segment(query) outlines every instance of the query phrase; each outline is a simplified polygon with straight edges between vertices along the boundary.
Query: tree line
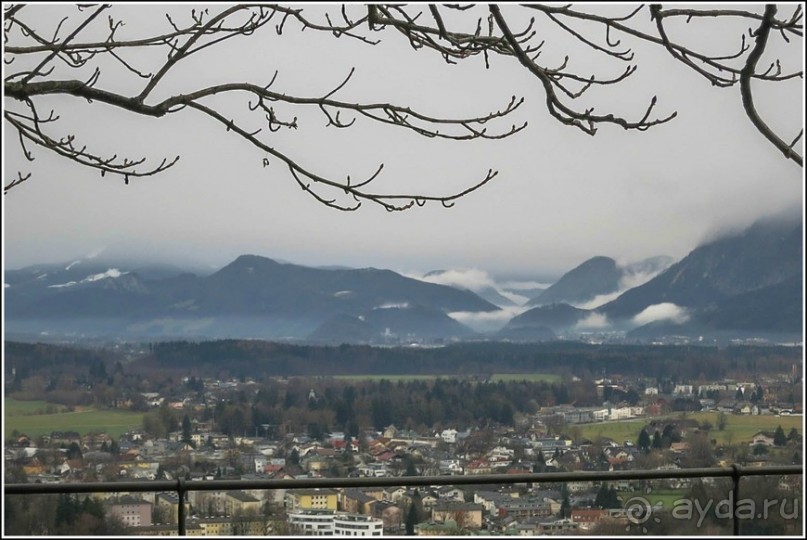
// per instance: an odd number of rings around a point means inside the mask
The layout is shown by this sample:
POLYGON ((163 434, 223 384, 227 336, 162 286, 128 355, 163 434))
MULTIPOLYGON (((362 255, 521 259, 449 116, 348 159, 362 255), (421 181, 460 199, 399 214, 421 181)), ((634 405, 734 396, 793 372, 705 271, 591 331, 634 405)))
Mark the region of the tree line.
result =
MULTIPOLYGON (((288 380, 268 380, 258 385, 255 392, 233 391, 199 414, 199 421, 213 421, 216 430, 232 436, 265 432, 270 425, 272 430, 307 434, 318 439, 333 431, 341 431, 355 438, 365 427, 381 430, 391 425, 424 433, 439 428, 499 425, 515 425, 517 415, 535 414, 540 407, 558 404, 596 405, 597 396, 593 383, 578 381, 556 383, 516 381, 494 383, 438 378, 432 381, 349 381, 330 378, 296 378, 288 380)), ((144 428, 151 434, 162 436, 183 426, 184 432, 190 429, 189 422, 165 405, 144 415, 144 428)))
POLYGON ((604 373, 651 377, 675 382, 700 379, 717 380, 736 373, 788 372, 794 362, 800 362, 801 349, 792 347, 761 347, 739 346, 726 348, 690 346, 590 345, 579 343, 542 343, 528 344, 489 342, 454 344, 438 348, 383 348, 360 345, 322 346, 308 346, 250 340, 222 340, 201 342, 176 341, 153 344, 149 355, 138 362, 139 369, 189 372, 207 376, 258 377, 267 375, 280 376, 351 375, 373 374, 388 375, 418 374, 435 375, 462 373, 486 376, 495 373, 524 373, 547 372, 573 375, 583 378, 597 377, 604 373))

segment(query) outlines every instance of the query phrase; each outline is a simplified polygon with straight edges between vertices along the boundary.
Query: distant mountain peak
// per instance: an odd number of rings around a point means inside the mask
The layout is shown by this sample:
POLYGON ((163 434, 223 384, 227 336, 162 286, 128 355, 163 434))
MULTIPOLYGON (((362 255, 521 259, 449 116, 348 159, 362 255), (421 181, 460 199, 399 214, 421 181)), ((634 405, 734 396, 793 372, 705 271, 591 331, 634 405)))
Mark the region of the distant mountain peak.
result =
POLYGON ((589 259, 565 274, 554 284, 545 290, 539 295, 528 302, 527 306, 534 306, 558 303, 584 303, 598 296, 612 293, 618 290, 622 273, 614 259, 604 256, 596 256, 589 259))
POLYGON ((280 264, 275 260, 265 256, 256 255, 252 254, 245 254, 239 256, 230 263, 230 265, 236 265, 259 264, 280 264))

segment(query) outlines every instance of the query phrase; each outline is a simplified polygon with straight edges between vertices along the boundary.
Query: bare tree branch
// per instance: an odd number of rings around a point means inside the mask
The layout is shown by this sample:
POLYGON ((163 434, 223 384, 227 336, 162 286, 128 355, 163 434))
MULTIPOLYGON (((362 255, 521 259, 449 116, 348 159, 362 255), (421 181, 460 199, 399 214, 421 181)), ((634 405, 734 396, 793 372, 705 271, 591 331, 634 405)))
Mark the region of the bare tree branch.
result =
POLYGON ((784 153, 786 157, 803 166, 803 157, 792 148, 799 139, 800 135, 789 145, 775 134, 761 118, 758 113, 754 104, 751 86, 751 81, 758 62, 765 50, 774 21, 777 10, 776 5, 766 5, 765 14, 760 25, 755 32, 756 36, 755 44, 747 60, 740 77, 740 88, 745 110, 749 118, 757 129, 777 148, 784 153))
POLYGON ((590 109, 583 112, 576 111, 563 104, 558 98, 554 88, 554 82, 549 73, 531 60, 517 42, 497 5, 490 5, 489 9, 520 62, 542 82, 546 95, 546 105, 551 115, 563 123, 574 126, 591 135, 595 134, 597 130, 594 124, 603 123, 613 123, 621 126, 626 129, 638 129, 642 130, 672 120, 676 115, 675 111, 665 118, 654 120, 649 120, 649 116, 656 103, 656 98, 654 97, 641 120, 637 122, 632 122, 612 114, 604 115, 594 115, 590 109))
MULTIPOLYGON (((349 175, 316 172, 304 167, 305 156, 291 157, 292 151, 278 147, 271 135, 281 130, 304 130, 304 122, 296 110, 310 108, 322 114, 328 126, 343 131, 363 122, 400 128, 424 137, 445 140, 505 139, 526 130, 528 122, 516 118, 525 99, 514 95, 501 107, 462 117, 440 116, 438 105, 431 113, 383 100, 364 102, 349 98, 354 70, 327 92, 305 96, 276 89, 277 70, 269 81, 226 82, 222 84, 193 86, 183 93, 156 98, 160 86, 181 64, 235 39, 248 39, 261 31, 281 35, 294 30, 353 40, 369 47, 380 43, 379 36, 402 36, 413 49, 433 51, 450 64, 482 56, 486 68, 496 56, 512 58, 538 80, 549 117, 593 135, 602 124, 640 131, 674 120, 677 112, 655 117, 656 98, 651 91, 646 105, 638 104, 632 120, 609 111, 608 103, 597 104, 597 109, 575 105, 583 94, 592 96, 601 87, 620 84, 634 74, 641 60, 637 44, 666 49, 670 57, 720 87, 740 86, 743 109, 758 131, 789 159, 802 166, 801 156, 795 149, 801 135, 788 144, 759 117, 750 83, 778 83, 804 77, 800 67, 786 66, 777 59, 759 65, 769 42, 779 38, 788 46, 803 38, 803 11, 800 5, 780 19, 774 6, 767 6, 761 15, 752 9, 667 9, 660 5, 630 7, 616 16, 601 16, 591 9, 552 4, 532 4, 506 7, 507 17, 497 5, 430 4, 409 6, 398 4, 345 5, 313 13, 306 7, 271 4, 218 5, 165 14, 164 28, 145 33, 142 29, 125 28, 113 5, 78 6, 78 12, 59 17, 48 27, 37 16, 37 10, 52 8, 21 4, 6 4, 3 9, 5 80, 4 121, 17 134, 24 159, 32 161, 38 147, 97 171, 132 178, 155 175, 177 164, 178 156, 152 162, 144 157, 103 156, 76 142, 90 125, 64 126, 57 113, 40 114, 41 100, 49 96, 70 96, 140 116, 160 118, 186 109, 213 120, 260 151, 266 166, 269 157, 285 164, 293 180, 318 202, 342 210, 354 210, 367 200, 392 211, 439 201, 445 206, 489 183, 497 174, 493 169, 466 189, 450 195, 376 193, 367 189, 384 169, 382 164, 367 178, 353 182, 349 175), (754 44, 739 34, 720 55, 708 54, 678 39, 676 22, 714 25, 724 20, 745 21, 758 26, 753 31, 754 44), (559 66, 541 62, 542 53, 555 42, 538 25, 543 22, 602 58, 595 74, 576 71, 569 55, 559 66), (127 91, 110 88, 101 73, 112 65, 120 66, 131 81, 127 91), (229 110, 213 97, 227 97, 227 107, 240 107, 240 114, 229 110), (650 15, 656 29, 643 25, 639 15, 650 15), (244 112, 254 115, 248 120, 233 120, 244 112)), ((21 170, 4 188, 5 193, 29 179, 31 174, 21 170)))

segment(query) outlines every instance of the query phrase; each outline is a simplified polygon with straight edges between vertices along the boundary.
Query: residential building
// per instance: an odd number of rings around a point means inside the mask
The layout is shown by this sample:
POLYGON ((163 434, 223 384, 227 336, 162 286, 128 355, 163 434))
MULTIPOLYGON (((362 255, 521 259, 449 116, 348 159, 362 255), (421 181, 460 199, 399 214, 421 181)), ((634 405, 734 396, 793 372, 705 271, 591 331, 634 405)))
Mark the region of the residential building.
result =
POLYGON ((383 524, 381 520, 368 516, 344 513, 337 513, 325 510, 311 510, 289 513, 288 518, 291 533, 295 535, 316 536, 358 537, 365 536, 383 536, 383 524))
POLYGON ((126 527, 133 527, 150 526, 152 523, 152 504, 142 499, 134 497, 130 495, 124 495, 115 499, 111 499, 106 502, 106 507, 108 515, 117 517, 126 527))
POLYGON ((288 513, 288 521, 291 535, 320 536, 333 536, 333 512, 326 510, 303 510, 288 513))
POLYGON ((608 517, 608 511, 603 509, 591 508, 572 508, 571 512, 570 519, 576 523, 578 523, 581 529, 588 530, 592 528, 599 522, 608 517))
POLYGON ((371 510, 370 515, 381 520, 385 530, 393 529, 394 530, 400 530, 404 520, 403 512, 402 508, 389 501, 374 501, 371 505, 371 510))
POLYGON ((552 515, 551 505, 542 498, 537 498, 530 497, 528 498, 516 498, 518 499, 509 498, 498 506, 498 515, 500 518, 511 517, 518 519, 523 519, 533 517, 544 517, 552 515))
POLYGON ((304 489, 300 490, 291 490, 286 493, 286 506, 289 511, 312 510, 325 510, 336 511, 338 507, 338 492, 333 489, 304 489))
POLYGON ((365 493, 361 489, 353 488, 346 488, 341 495, 341 502, 340 509, 345 512, 357 514, 370 514, 370 503, 377 502, 376 498, 365 493))
POLYGON ((333 536, 347 537, 366 536, 383 536, 383 524, 382 520, 369 516, 350 514, 335 514, 333 520, 333 536))
POLYGON ((774 446, 774 438, 773 433, 761 431, 753 435, 751 442, 748 444, 751 446, 761 445, 771 447, 769 446, 774 446))
POLYGON ((457 437, 458 433, 456 429, 450 428, 443 430, 440 434, 440 438, 447 443, 452 444, 457 442, 457 437))
POLYGON ((224 499, 225 511, 229 516, 238 515, 248 515, 246 514, 256 515, 260 512, 261 502, 256 498, 241 491, 227 491, 224 499))
POLYGON ((453 501, 446 501, 444 502, 438 502, 432 509, 432 520, 437 523, 442 523, 452 519, 460 529, 480 529, 482 525, 482 515, 485 507, 481 504, 459 502, 453 501))
MULTIPOLYGON (((156 506, 165 512, 164 516, 168 523, 176 525, 178 523, 179 505, 178 494, 171 492, 159 493, 156 497, 156 506)), ((185 510, 187 516, 190 512, 190 502, 185 502, 185 510)))

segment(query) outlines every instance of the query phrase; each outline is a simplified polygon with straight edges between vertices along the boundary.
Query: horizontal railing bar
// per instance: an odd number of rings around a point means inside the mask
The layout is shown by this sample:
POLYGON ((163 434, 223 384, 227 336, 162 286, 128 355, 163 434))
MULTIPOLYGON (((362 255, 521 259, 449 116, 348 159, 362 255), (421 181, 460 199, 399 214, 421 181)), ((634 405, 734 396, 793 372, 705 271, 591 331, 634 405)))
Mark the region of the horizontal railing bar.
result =
POLYGON ((186 481, 174 480, 75 483, 41 484, 4 484, 4 495, 72 493, 155 492, 162 491, 217 491, 255 489, 293 489, 419 486, 509 484, 554 482, 633 480, 655 480, 685 478, 786 475, 803 475, 803 467, 799 465, 761 467, 743 467, 735 465, 731 467, 721 467, 663 470, 597 471, 449 476, 358 478, 316 478, 273 480, 208 480, 186 481))

